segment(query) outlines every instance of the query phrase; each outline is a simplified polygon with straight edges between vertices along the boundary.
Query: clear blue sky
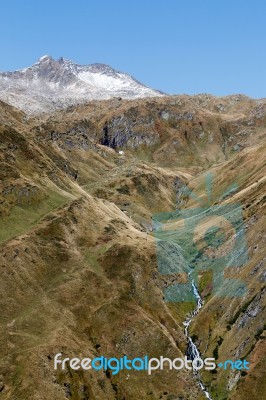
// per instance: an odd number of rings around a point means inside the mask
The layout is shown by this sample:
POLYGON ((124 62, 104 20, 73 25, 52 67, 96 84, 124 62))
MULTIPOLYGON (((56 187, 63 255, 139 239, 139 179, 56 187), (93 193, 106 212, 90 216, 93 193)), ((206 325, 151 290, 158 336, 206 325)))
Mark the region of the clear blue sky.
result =
POLYGON ((42 55, 47 54, 57 58, 61 56, 82 64, 98 62, 107 63, 115 68, 129 73, 147 85, 171 93, 210 93, 218 95, 241 93, 256 97, 266 97, 266 1, 262 0, 188 0, 140 1, 100 0, 53 1, 14 0, 1 2, 0 45, 0 71, 19 69, 31 65, 42 55))

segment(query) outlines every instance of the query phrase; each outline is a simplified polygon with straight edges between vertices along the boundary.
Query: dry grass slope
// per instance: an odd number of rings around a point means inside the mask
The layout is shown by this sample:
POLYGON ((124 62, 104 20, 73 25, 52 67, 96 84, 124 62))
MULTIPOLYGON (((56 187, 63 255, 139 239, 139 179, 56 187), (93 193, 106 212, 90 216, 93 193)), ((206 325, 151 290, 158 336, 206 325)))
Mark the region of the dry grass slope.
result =
POLYGON ((0 103, 0 216, 1 220, 0 245, 0 288, 1 292, 0 345, 0 398, 5 400, 90 399, 148 400, 204 399, 193 374, 185 370, 179 372, 159 371, 150 376, 142 372, 111 374, 67 370, 53 371, 53 356, 60 351, 67 356, 153 356, 180 357, 185 354, 186 346, 182 322, 193 305, 189 303, 165 303, 163 291, 176 276, 163 277, 158 272, 151 217, 155 213, 196 206, 195 202, 181 192, 185 183, 206 201, 204 176, 207 171, 214 174, 212 205, 225 205, 237 202, 242 204, 245 230, 248 244, 249 261, 243 268, 235 269, 231 276, 241 278, 249 290, 243 298, 222 298, 212 292, 212 273, 200 274, 199 287, 206 303, 190 328, 204 356, 237 359, 246 358, 250 363, 250 370, 245 374, 220 370, 216 374, 205 373, 203 377, 214 399, 262 399, 265 392, 264 354, 265 350, 265 226, 265 165, 266 102, 238 96, 223 98, 202 95, 192 97, 184 96, 128 101, 115 99, 109 101, 95 102, 32 119, 4 103, 0 103), (223 200, 219 199, 227 187, 236 181, 238 188, 223 200))

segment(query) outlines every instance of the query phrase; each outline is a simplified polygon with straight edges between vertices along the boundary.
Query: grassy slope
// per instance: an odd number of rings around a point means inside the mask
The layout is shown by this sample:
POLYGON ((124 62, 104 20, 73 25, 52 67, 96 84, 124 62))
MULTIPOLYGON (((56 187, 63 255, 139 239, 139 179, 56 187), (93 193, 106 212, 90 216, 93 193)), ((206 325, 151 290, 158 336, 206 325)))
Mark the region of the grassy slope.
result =
MULTIPOLYGON (((76 113, 69 112, 32 122, 33 130, 24 127, 17 113, 10 125, 18 124, 22 137, 14 150, 2 149, 4 156, 14 155, 17 171, 33 183, 41 186, 49 196, 34 205, 12 206, 9 215, 3 219, 2 240, 7 240, 2 247, 1 291, 6 295, 2 298, 1 349, 1 374, 0 381, 4 381, 3 399, 26 398, 31 394, 36 399, 52 398, 63 400, 70 392, 73 399, 85 398, 170 399, 179 394, 187 398, 201 398, 191 374, 181 374, 176 382, 176 374, 159 373, 149 380, 145 375, 134 374, 111 379, 102 373, 97 382, 95 376, 76 373, 53 374, 51 360, 54 353, 63 350, 75 355, 87 347, 92 354, 98 354, 98 344, 102 354, 141 354, 144 348, 154 356, 164 354, 174 357, 186 350, 181 323, 192 304, 166 306, 162 297, 162 286, 156 268, 154 241, 145 233, 153 212, 171 210, 175 204, 172 180, 181 178, 203 193, 203 174, 191 181, 194 174, 212 166, 214 162, 221 164, 211 168, 217 177, 213 190, 216 198, 232 180, 238 179, 240 199, 245 204, 247 221, 256 215, 260 222, 251 226, 248 235, 250 249, 259 245, 259 251, 255 251, 246 273, 251 273, 263 256, 263 211, 261 207, 264 189, 261 179, 264 174, 263 148, 256 147, 237 153, 232 148, 239 141, 249 147, 255 139, 259 144, 263 136, 262 122, 257 119, 249 129, 247 123, 250 110, 257 109, 247 97, 241 100, 197 97, 193 99, 184 96, 172 106, 167 100, 135 102, 140 118, 151 113, 156 121, 155 131, 159 133, 161 142, 152 147, 126 148, 123 158, 112 150, 98 145, 90 151, 79 147, 70 149, 65 146, 64 137, 54 144, 50 139, 50 131, 56 129, 66 132, 79 124, 84 118, 91 119, 96 127, 96 139, 100 136, 106 118, 111 124, 115 116, 123 114, 131 118, 133 102, 112 103, 104 102, 80 107, 76 113), (198 110, 194 121, 158 120, 158 106, 160 111, 166 108, 175 113, 185 115, 188 110, 198 110), (84 193, 84 188, 90 195, 111 201, 93 200, 84 193), (78 183, 69 173, 79 170, 78 183), (223 151, 223 137, 228 141, 227 152, 223 151), (221 105, 228 109, 221 114, 217 107, 221 105), (34 154, 35 162, 31 164, 26 160, 34 154), (219 132, 219 123, 223 123, 224 135, 219 132), (258 183, 246 193, 246 186, 258 183), (179 141, 179 145, 173 147, 173 140, 179 141), (83 200, 72 200, 82 194, 83 200), (184 137, 184 130, 188 130, 188 138, 184 137), (54 183, 47 186, 49 178, 54 183), (166 168, 157 168, 163 164, 166 168), (42 127, 39 134, 38 125, 42 127)), ((218 354, 234 356, 233 339, 238 331, 235 321, 228 332, 227 325, 241 309, 244 314, 248 298, 242 301, 222 302, 211 295, 208 289, 210 277, 203 276, 200 283, 206 296, 205 312, 195 322, 193 329, 201 341, 200 347, 211 355, 219 342, 218 354)), ((263 393, 263 372, 261 360, 263 332, 259 334, 260 322, 257 317, 247 328, 242 330, 239 339, 240 345, 252 334, 240 355, 248 354, 253 363, 251 373, 241 378, 231 391, 232 398, 241 399, 255 392, 263 393)), ((219 373, 218 379, 207 375, 203 378, 211 383, 214 395, 222 400, 227 394, 228 375, 219 373)), ((250 291, 259 292, 261 286, 257 278, 250 279, 250 291)), ((16 140, 15 132, 5 139, 8 146, 16 140)), ((149 134, 149 130, 142 126, 136 129, 149 134)))

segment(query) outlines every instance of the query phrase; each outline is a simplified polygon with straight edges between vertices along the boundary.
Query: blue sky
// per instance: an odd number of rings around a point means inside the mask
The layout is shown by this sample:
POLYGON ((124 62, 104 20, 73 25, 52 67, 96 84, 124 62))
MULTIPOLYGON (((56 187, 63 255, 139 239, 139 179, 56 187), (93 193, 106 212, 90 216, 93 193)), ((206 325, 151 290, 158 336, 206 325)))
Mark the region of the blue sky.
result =
POLYGON ((58 0, 50 1, 14 0, 2 2, 1 6, 0 41, 0 70, 4 71, 22 68, 30 65, 43 55, 47 54, 57 58, 61 56, 82 64, 97 62, 107 63, 115 68, 129 73, 147 85, 171 93, 211 93, 217 95, 241 93, 256 97, 266 97, 266 2, 262 0, 223 0, 219 1, 204 0, 124 1, 116 0, 104 1, 76 0, 75 2, 58 0))

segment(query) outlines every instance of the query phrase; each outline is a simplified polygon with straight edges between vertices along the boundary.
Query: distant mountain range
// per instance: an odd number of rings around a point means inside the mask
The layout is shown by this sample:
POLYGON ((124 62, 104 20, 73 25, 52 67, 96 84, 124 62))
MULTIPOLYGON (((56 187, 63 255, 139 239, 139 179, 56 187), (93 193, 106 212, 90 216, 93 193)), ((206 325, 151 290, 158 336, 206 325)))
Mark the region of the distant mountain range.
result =
POLYGON ((119 97, 126 99, 132 99, 159 96, 164 95, 160 91, 154 90, 142 84, 129 75, 118 71, 104 64, 79 65, 62 57, 56 60, 49 56, 43 56, 34 64, 30 67, 12 72, 6 72, 0 73, 0 99, 30 114, 36 114, 44 112, 50 112, 56 109, 85 102, 92 100, 104 100, 119 97))

